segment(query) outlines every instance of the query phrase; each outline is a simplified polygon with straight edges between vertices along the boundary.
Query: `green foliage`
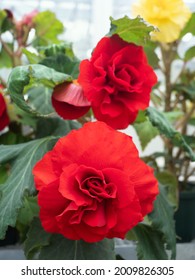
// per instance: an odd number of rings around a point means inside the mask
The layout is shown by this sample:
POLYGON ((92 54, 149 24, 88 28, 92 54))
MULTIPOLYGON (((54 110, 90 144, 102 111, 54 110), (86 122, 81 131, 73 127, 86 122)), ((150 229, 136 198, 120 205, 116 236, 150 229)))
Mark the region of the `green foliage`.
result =
POLYGON ((56 55, 51 57, 47 57, 40 61, 40 64, 42 64, 46 66, 54 69, 59 72, 68 74, 72 76, 75 80, 78 76, 79 70, 79 65, 80 61, 76 59, 72 59, 67 56, 63 54, 58 54, 56 55))
POLYGON ((51 239, 51 234, 47 233, 42 227, 38 218, 34 218, 30 226, 30 228, 27 234, 27 237, 24 244, 24 252, 27 259, 34 259, 39 251, 39 250, 45 246, 49 245, 50 237, 51 239))
POLYGON ((156 178, 157 178, 162 187, 164 187, 167 194, 167 198, 171 205, 175 208, 179 207, 178 206, 178 184, 176 176, 174 176, 171 172, 164 170, 166 171, 162 171, 156 174, 156 178))
POLYGON ((51 117, 53 118, 41 118, 37 121, 36 132, 36 138, 40 138, 45 137, 52 135, 55 136, 59 136, 61 137, 65 135, 70 131, 73 129, 77 129, 80 128, 80 124, 78 122, 74 121, 67 120, 67 121, 60 119, 62 118, 55 117, 51 117), (42 128, 44 127, 45 129, 43 130, 42 128))
POLYGON ((174 210, 172 206, 170 205, 162 188, 160 188, 160 193, 157 197, 154 203, 154 209, 149 215, 149 219, 151 220, 153 228, 158 230, 159 231, 163 234, 163 240, 166 245, 166 249, 171 251, 171 259, 175 259, 176 255, 176 241, 175 226, 173 216, 174 218, 174 210))
POLYGON ((81 240, 76 241, 67 239, 61 235, 53 234, 52 235, 45 232, 42 227, 39 220, 35 219, 32 224, 30 229, 26 240, 24 250, 25 248, 25 255, 29 258, 37 257, 38 259, 45 260, 55 259, 56 260, 97 260, 101 259, 108 260, 115 260, 114 245, 114 241, 110 239, 104 239, 103 241, 94 243, 87 243, 81 240))
POLYGON ((87 243, 81 240, 75 241, 64 238, 62 235, 52 235, 49 245, 44 247, 43 248, 40 253, 39 258, 39 259, 44 260, 54 259, 59 260, 101 260, 114 260, 115 258, 114 247, 114 240, 110 239, 105 239, 102 241, 94 243, 87 243))
POLYGON ((36 196, 31 196, 29 197, 24 197, 23 207, 20 209, 18 214, 17 221, 18 222, 24 225, 28 225, 27 226, 30 224, 34 217, 37 217, 39 212, 39 208, 37 198, 36 196))
POLYGON ((170 112, 165 112, 163 113, 166 118, 170 123, 174 123, 182 117, 183 117, 184 113, 181 111, 174 111, 170 112))
POLYGON ((144 50, 147 56, 148 62, 154 69, 157 69, 159 65, 159 58, 156 53, 155 51, 156 47, 156 46, 154 43, 153 45, 149 45, 148 47, 148 45, 144 47, 144 50))
MULTIPOLYGON (((0 68, 10 68, 12 65, 12 61, 10 57, 5 50, 4 46, 1 47, 0 56, 0 68)), ((12 44, 7 44, 8 46, 12 48, 12 44)))
POLYGON ((15 133, 10 131, 9 131, 1 135, 0 136, 0 144, 9 145, 18 144, 24 142, 26 141, 24 140, 28 140, 20 134, 15 133))
POLYGON ((190 158, 193 161, 195 161, 195 155, 192 150, 191 148, 186 142, 183 136, 177 131, 176 131, 168 121, 164 115, 156 109, 151 107, 147 109, 147 114, 151 122, 154 126, 158 128, 159 132, 171 140, 174 145, 182 148, 190 158))
POLYGON ((0 239, 4 238, 6 230, 8 225, 15 226, 16 221, 19 209, 23 207, 23 200, 24 196, 28 195, 32 195, 35 191, 32 173, 32 169, 35 164, 47 151, 51 149, 58 139, 54 137, 50 137, 32 141, 23 144, 11 145, 0 145, 0 164, 7 163, 11 163, 11 171, 10 175, 6 181, 0 186, 0 239))
POLYGON ((55 111, 54 110, 52 105, 51 102, 51 98, 53 90, 51 87, 49 87, 42 85, 41 85, 38 84, 34 86, 32 85, 29 90, 27 90, 25 94, 28 96, 28 105, 39 115, 48 115, 55 111))
POLYGON ((33 52, 31 52, 28 50, 24 48, 22 50, 23 55, 24 54, 25 54, 30 64, 38 64, 41 59, 41 56, 33 52))
MULTIPOLYGON (((157 197, 154 203, 154 207, 153 211, 149 214, 147 218, 144 222, 139 224, 135 227, 128 233, 126 237, 131 240, 136 240, 137 248, 137 253, 138 259, 146 260, 150 260, 155 259, 155 260, 168 259, 170 254, 169 253, 170 250, 171 254, 171 259, 174 259, 176 256, 176 242, 175 227, 173 219, 174 212, 173 208, 169 203, 167 199, 164 187, 160 186, 160 193, 157 197)), ((162 178, 161 174, 158 176, 162 178)), ((167 180, 165 183, 167 184, 167 180)), ((165 178, 162 179, 166 180, 165 178)))
POLYGON ((44 47, 40 47, 38 48, 40 51, 43 50, 46 57, 49 57, 54 56, 59 54, 63 54, 69 57, 70 58, 75 58, 74 51, 73 53, 72 44, 70 43, 65 42, 58 44, 54 44, 44 47))
POLYGON ((124 40, 130 43, 133 43, 139 45, 146 45, 150 38, 150 32, 155 30, 154 26, 149 26, 142 18, 138 16, 138 17, 134 19, 131 19, 127 16, 123 16, 125 17, 116 20, 111 17, 110 16, 111 25, 111 29, 109 35, 117 34, 124 40))
POLYGON ((181 31, 180 38, 181 38, 188 33, 192 33, 190 34, 195 35, 195 27, 194 29, 195 23, 195 13, 192 13, 192 15, 190 19, 183 30, 181 31))
POLYGON ((195 126, 195 118, 191 118, 189 121, 189 124, 195 126))
POLYGON ((25 66, 21 66, 14 68, 9 77, 8 84, 8 89, 13 100, 17 106, 28 113, 33 114, 37 116, 41 116, 46 115, 53 111, 51 103, 51 99, 52 89, 55 85, 59 84, 65 81, 70 81, 73 79, 69 75, 63 74, 45 66, 41 65, 35 65, 25 66), (39 102, 37 102, 32 96, 30 97, 31 103, 30 107, 25 100, 24 95, 27 91, 31 90, 31 94, 39 98, 39 102), (42 104, 37 104, 40 102, 42 104))
POLYGON ((191 136, 185 135, 184 138, 188 145, 190 145, 192 149, 195 149, 195 136, 191 136))
POLYGON ((146 121, 139 123, 135 123, 134 126, 135 129, 139 138, 142 149, 143 151, 147 146, 149 142, 159 134, 158 130, 153 126, 149 120, 146 120, 146 121))
POLYGON ((185 85, 181 84, 180 86, 180 84, 175 87, 176 90, 178 90, 178 92, 183 92, 184 94, 182 95, 186 98, 184 99, 189 99, 190 101, 195 102, 195 81, 190 82, 189 84, 185 85))
POLYGON ((146 111, 140 110, 139 110, 138 114, 134 123, 137 123, 135 124, 139 123, 138 124, 143 122, 147 121, 146 111))
POLYGON ((63 43, 59 44, 53 44, 49 46, 43 47, 39 47, 37 48, 38 54, 33 53, 23 48, 23 52, 26 56, 29 62, 33 64, 34 63, 39 63, 55 70, 62 73, 66 74, 71 75, 73 79, 77 79, 79 72, 79 65, 80 61, 79 60, 74 54, 72 49, 72 45, 67 43, 63 43))
POLYGON ((190 48, 186 51, 184 59, 186 61, 188 61, 195 57, 195 46, 194 46, 190 48))
POLYGON ((3 33, 9 30, 13 27, 13 23, 12 22, 7 15, 6 11, 4 10, 0 10, 0 33, 3 33))
POLYGON ((139 260, 164 260, 168 259, 167 255, 165 251, 163 239, 163 234, 157 230, 153 229, 150 225, 140 224, 134 228, 133 231, 138 241, 136 251, 137 249, 137 256, 139 260))
POLYGON ((2 33, 2 27, 3 23, 7 16, 6 11, 2 10, 0 10, 0 33, 2 33))
POLYGON ((60 40, 58 38, 58 37, 64 30, 63 24, 57 19, 55 14, 53 12, 49 11, 39 12, 34 18, 33 21, 35 25, 36 38, 34 42, 34 46, 41 45, 45 46, 51 44, 55 44, 60 43, 60 40))
POLYGON ((8 177, 8 171, 6 165, 0 165, 0 184, 3 184, 6 180, 8 177))

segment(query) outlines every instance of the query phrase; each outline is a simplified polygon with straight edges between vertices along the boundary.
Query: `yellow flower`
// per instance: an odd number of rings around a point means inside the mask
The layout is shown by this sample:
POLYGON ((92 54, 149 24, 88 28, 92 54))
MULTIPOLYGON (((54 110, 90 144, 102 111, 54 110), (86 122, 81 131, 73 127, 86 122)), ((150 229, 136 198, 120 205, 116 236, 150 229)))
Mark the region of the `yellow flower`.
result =
POLYGON ((152 35, 153 40, 156 40, 161 42, 168 43, 172 42, 178 39, 180 32, 191 17, 191 13, 189 9, 182 0, 138 0, 138 3, 132 6, 132 11, 135 16, 139 15, 151 24, 156 26, 160 32, 154 32, 152 35))

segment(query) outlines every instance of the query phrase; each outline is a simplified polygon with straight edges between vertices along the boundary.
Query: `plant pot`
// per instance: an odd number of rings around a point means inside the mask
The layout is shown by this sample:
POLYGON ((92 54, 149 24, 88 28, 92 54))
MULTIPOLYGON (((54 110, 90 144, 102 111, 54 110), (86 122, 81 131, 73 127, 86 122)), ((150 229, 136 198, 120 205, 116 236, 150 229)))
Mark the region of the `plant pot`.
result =
POLYGON ((185 191, 180 192, 179 197, 179 207, 175 214, 176 229, 176 233, 178 237, 178 242, 189 242, 195 239, 195 183, 188 183, 185 191))

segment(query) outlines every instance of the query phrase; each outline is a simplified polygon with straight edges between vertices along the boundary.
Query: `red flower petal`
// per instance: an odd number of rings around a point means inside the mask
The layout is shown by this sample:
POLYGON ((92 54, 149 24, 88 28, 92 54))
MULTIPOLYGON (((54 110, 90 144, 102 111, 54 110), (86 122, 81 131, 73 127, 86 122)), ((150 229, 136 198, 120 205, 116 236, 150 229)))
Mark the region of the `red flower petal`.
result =
MULTIPOLYGON (((0 131, 4 129, 5 127, 9 125, 10 121, 7 111, 6 104, 2 94, 0 92, 0 131)), ((2 86, 1 88, 3 88, 2 86)))
POLYGON ((80 190, 80 187, 78 182, 75 177, 78 174, 79 170, 78 166, 76 164, 72 164, 65 168, 60 178, 59 192, 64 196, 62 197, 64 197, 72 201, 75 201, 76 205, 79 206, 89 204, 92 202, 92 198, 85 193, 80 190))
POLYGON ((82 88, 79 84, 71 83, 64 83, 55 87, 52 96, 52 102, 53 106, 58 114, 63 118, 66 119, 76 119, 82 116, 87 113, 90 108, 90 104, 88 100, 84 97, 82 88))
POLYGON ((153 169, 145 164, 145 163, 141 161, 137 161, 136 165, 132 171, 131 175, 131 179, 135 187, 135 191, 139 198, 141 207, 142 209, 142 215, 144 216, 148 213, 152 211, 153 207, 152 203, 151 203, 155 198, 158 193, 158 183, 154 176, 153 175, 153 169))
POLYGON ((59 229, 58 224, 56 220, 56 216, 57 216, 63 212, 64 208, 68 207, 67 206, 67 200, 64 198, 62 196, 58 191, 58 190, 56 186, 58 185, 54 183, 47 186, 48 187, 43 187, 39 193, 38 199, 38 203, 40 206, 40 217, 42 224, 42 225, 46 231, 50 232, 55 233, 59 232, 59 229))
POLYGON ((105 208, 104 203, 99 203, 96 209, 92 211, 85 211, 83 218, 83 222, 92 227, 101 227, 106 226, 107 221, 106 216, 105 208))
POLYGON ((32 172, 35 178, 35 182, 37 190, 42 190, 40 189, 46 185, 49 185, 53 183, 54 182, 59 181, 59 177, 55 174, 53 167, 51 158, 53 153, 54 152, 50 152, 46 153, 42 159, 43 160, 38 161, 34 167, 32 172))

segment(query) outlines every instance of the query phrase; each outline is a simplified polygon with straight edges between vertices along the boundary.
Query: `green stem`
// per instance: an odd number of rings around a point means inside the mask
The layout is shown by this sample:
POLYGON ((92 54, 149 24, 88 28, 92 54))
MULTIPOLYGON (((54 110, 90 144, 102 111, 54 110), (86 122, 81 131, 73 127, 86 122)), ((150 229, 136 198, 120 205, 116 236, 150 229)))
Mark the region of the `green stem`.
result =
MULTIPOLYGON (((173 59, 174 59, 175 53, 172 47, 174 46, 172 45, 161 45, 161 48, 162 58, 164 66, 165 86, 165 99, 164 110, 165 112, 169 112, 172 110, 171 101, 172 93, 171 74, 171 67, 173 59)), ((175 168, 173 160, 173 146, 170 140, 169 139, 165 139, 164 141, 165 145, 166 153, 167 151, 167 156, 165 159, 165 166, 171 173, 175 174, 175 168)))
POLYGON ((13 55, 13 53, 10 47, 2 40, 1 35, 0 38, 0 42, 2 45, 4 49, 11 58, 13 55))

